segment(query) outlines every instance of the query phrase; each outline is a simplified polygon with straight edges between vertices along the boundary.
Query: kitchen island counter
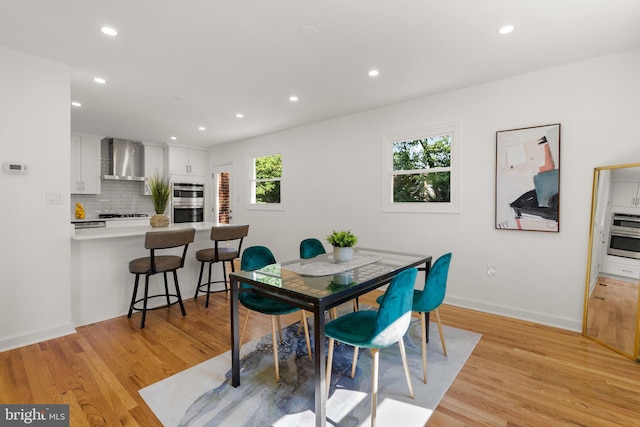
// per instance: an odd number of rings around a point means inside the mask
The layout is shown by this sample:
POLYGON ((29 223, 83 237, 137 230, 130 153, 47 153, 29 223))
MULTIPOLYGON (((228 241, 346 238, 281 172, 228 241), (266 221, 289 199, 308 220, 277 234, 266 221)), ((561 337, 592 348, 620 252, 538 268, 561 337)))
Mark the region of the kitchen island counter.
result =
MULTIPOLYGON (((129 262, 134 259, 149 256, 149 250, 144 248, 145 233, 192 227, 196 229, 195 241, 189 245, 184 267, 178 270, 180 289, 184 299, 193 297, 198 280, 200 264, 196 259, 195 254, 198 250, 211 247, 210 230, 216 223, 209 222, 172 224, 168 227, 152 228, 147 222, 144 226, 137 222, 115 222, 109 221, 106 227, 75 230, 71 225, 71 264, 72 320, 77 327, 127 314, 133 288, 134 275, 129 272, 129 262), (132 224, 120 226, 115 224, 132 224)), ((150 294, 159 293, 164 287, 162 274, 150 277, 150 294)), ((168 309, 168 316, 182 317, 179 310, 168 309)), ((166 254, 181 255, 181 248, 168 249, 166 254)), ((139 326, 139 313, 136 313, 131 323, 134 328, 139 326)), ((214 266, 216 277, 220 277, 223 269, 214 266)), ((169 279, 170 288, 173 281, 169 279)))
POLYGON ((72 226, 71 235, 71 240, 87 240, 111 238, 138 236, 144 235, 148 232, 153 231, 162 231, 194 227, 196 231, 209 230, 216 224, 211 222, 186 223, 174 224, 170 224, 168 227, 154 228, 149 225, 147 220, 145 225, 139 225, 140 220, 135 220, 139 224, 117 226, 117 224, 108 223, 106 227, 98 228, 76 229, 72 226))

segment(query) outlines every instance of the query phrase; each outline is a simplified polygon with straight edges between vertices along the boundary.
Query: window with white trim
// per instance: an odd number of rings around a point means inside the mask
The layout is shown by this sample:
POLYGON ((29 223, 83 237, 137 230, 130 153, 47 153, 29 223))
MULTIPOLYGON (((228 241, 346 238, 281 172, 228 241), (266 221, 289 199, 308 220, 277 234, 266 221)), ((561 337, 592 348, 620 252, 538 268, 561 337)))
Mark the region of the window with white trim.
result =
POLYGON ((458 212, 458 202, 456 148, 459 144, 458 137, 457 124, 449 124, 440 126, 402 132, 386 135, 383 142, 383 152, 385 176, 384 181, 383 210, 395 212, 458 212))
POLYGON ((282 201, 281 193, 282 173, 282 155, 279 153, 252 158, 253 170, 253 174, 251 196, 251 204, 255 206, 265 207, 270 206, 280 206, 282 201))

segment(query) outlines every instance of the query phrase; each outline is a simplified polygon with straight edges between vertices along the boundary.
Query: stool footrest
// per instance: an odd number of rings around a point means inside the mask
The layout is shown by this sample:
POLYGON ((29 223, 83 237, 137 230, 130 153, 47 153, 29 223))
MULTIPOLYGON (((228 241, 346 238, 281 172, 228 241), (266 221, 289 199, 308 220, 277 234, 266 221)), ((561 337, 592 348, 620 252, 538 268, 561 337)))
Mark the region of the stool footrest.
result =
MULTIPOLYGON (((175 294, 159 294, 155 295, 151 295, 147 296, 147 301, 148 301, 154 298, 162 298, 166 300, 167 297, 171 298, 175 298, 175 301, 171 301, 170 304, 166 304, 158 306, 152 307, 147 306, 146 310, 149 311, 158 309, 167 308, 176 304, 180 304, 180 297, 175 294)), ((143 303, 144 299, 145 298, 141 298, 134 301, 133 306, 132 304, 132 309, 138 311, 143 311, 143 307, 137 307, 136 304, 143 303)))

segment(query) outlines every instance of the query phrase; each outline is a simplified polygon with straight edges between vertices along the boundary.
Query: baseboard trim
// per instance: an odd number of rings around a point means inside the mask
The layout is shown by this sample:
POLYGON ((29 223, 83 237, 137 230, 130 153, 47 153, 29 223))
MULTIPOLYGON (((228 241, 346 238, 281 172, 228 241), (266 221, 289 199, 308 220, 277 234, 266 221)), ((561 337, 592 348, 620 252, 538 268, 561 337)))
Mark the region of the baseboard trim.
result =
POLYGON ((447 295, 445 299, 444 303, 455 306, 479 311, 536 323, 559 328, 571 331, 578 332, 582 332, 582 320, 577 320, 548 315, 534 312, 516 309, 509 307, 462 298, 447 295))
POLYGON ((52 328, 4 339, 0 340, 0 352, 1 352, 29 345, 71 334, 76 333, 76 330, 71 323, 52 328))

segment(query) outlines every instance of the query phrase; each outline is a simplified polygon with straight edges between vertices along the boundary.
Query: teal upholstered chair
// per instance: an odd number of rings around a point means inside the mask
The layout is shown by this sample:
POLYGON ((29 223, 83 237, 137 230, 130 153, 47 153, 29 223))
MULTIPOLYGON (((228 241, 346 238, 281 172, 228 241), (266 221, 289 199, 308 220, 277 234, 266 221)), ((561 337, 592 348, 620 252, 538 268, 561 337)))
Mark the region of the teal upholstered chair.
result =
POLYGON ((327 253, 321 241, 315 238, 308 238, 301 241, 300 246, 300 258, 305 259, 313 258, 318 255, 327 253))
POLYGON ((402 360, 411 398, 414 398, 403 339, 411 320, 411 312, 413 289, 418 269, 412 268, 401 272, 395 276, 389 286, 384 300, 377 311, 368 310, 349 313, 338 318, 326 324, 325 333, 329 338, 327 368, 327 391, 330 385, 334 343, 335 340, 354 346, 354 359, 352 365, 352 377, 354 376, 357 356, 359 347, 370 348, 372 355, 372 376, 371 425, 375 426, 376 419, 379 348, 385 348, 397 342, 399 343, 402 360))
MULTIPOLYGON (((452 257, 452 253, 447 253, 437 259, 430 269, 425 282, 424 290, 415 290, 413 297, 412 311, 420 314, 422 330, 422 344, 423 378, 424 383, 427 383, 427 352, 426 348, 427 332, 426 314, 432 311, 435 313, 444 355, 447 356, 446 346, 438 309, 445 297, 448 272, 452 257)), ((378 298, 377 302, 381 303, 386 294, 378 298)))
MULTIPOLYGON (((251 310, 271 316, 273 349, 276 381, 280 380, 278 358, 278 349, 276 333, 276 324, 277 322, 281 343, 283 338, 279 316, 299 311, 301 309, 249 290, 239 293, 239 302, 248 309, 247 316, 242 331, 240 339, 240 344, 242 344, 246 327, 248 322, 251 310)), ((252 246, 243 251, 241 259, 241 269, 245 271, 250 271, 259 269, 271 264, 275 264, 276 261, 271 251, 267 248, 263 246, 252 246)), ((306 341, 309 360, 311 360, 311 351, 309 334, 304 311, 300 311, 302 312, 301 320, 305 334, 306 341)), ((251 285, 241 284, 241 288, 246 289, 251 289, 251 285)))

